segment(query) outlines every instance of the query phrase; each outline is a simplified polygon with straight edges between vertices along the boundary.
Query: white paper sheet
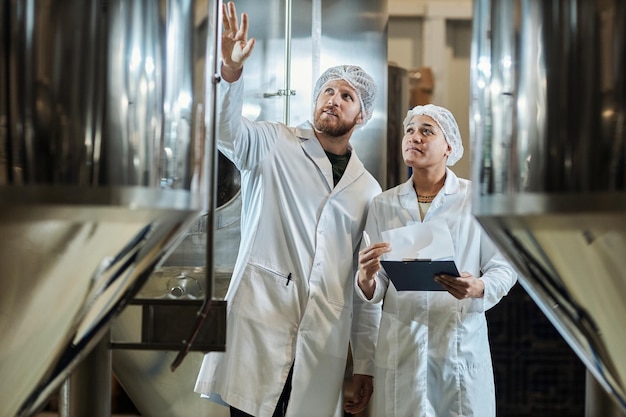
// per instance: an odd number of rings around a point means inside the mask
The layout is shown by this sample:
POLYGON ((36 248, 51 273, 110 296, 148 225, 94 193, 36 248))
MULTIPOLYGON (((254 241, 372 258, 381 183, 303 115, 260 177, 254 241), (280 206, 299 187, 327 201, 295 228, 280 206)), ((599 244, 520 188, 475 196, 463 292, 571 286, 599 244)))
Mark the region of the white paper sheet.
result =
POLYGON ((404 227, 383 231, 381 234, 383 241, 390 243, 392 250, 383 257, 387 260, 425 259, 438 260, 453 260, 455 254, 451 235, 446 222, 442 220, 436 220, 424 223, 418 223, 404 227))

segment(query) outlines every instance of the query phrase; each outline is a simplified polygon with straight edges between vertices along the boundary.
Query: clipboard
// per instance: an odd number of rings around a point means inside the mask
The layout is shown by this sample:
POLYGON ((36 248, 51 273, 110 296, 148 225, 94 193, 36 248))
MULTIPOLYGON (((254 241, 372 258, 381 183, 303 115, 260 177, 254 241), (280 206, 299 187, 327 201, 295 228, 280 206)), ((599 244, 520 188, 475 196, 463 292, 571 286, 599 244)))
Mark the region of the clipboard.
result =
POLYGON ((460 275, 456 266, 453 260, 438 261, 424 260, 390 261, 381 260, 382 265, 393 284, 398 291, 446 291, 442 286, 433 279, 435 275, 441 274, 445 274, 458 277, 460 275))

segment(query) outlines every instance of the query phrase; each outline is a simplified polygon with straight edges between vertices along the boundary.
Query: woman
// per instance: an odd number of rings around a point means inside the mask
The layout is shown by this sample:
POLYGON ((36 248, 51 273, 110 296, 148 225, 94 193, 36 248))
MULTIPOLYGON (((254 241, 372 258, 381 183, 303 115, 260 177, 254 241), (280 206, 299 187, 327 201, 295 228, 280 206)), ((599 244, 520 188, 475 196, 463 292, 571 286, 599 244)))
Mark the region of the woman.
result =
POLYGON ((457 177, 448 167, 457 162, 464 153, 458 126, 453 116, 447 109, 434 105, 416 106, 409 111, 404 121, 402 148, 404 162, 412 169, 412 176, 408 181, 377 196, 370 207, 365 230, 373 243, 359 252, 359 270, 356 281, 357 292, 362 299, 374 304, 382 301, 382 314, 376 350, 376 371, 374 379, 374 415, 378 417, 435 416, 495 416, 495 390, 485 311, 497 304, 516 282, 516 273, 495 247, 471 213, 471 181, 457 177), (392 259, 392 247, 382 238, 417 223, 432 224, 439 241, 452 241, 453 253, 441 253, 441 257, 452 256, 460 273, 459 277, 440 275, 433 278, 447 291, 397 291, 380 264, 381 257, 392 259))

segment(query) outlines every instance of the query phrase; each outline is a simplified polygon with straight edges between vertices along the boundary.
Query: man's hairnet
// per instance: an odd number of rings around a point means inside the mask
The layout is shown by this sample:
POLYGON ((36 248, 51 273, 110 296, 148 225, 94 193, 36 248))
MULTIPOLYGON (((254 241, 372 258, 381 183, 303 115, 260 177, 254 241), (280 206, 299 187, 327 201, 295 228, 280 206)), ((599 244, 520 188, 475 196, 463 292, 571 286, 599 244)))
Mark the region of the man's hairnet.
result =
POLYGON ((351 87, 355 89, 361 104, 361 110, 364 124, 371 119, 373 112, 373 107, 377 92, 377 87, 375 82, 371 76, 364 71, 361 67, 352 65, 342 65, 328 68, 318 79, 315 85, 313 95, 313 103, 315 104, 323 87, 327 82, 335 80, 345 80, 351 87))
POLYGON ((430 104, 417 106, 408 111, 403 123, 405 130, 413 117, 419 115, 425 115, 431 117, 441 129, 447 142, 452 149, 447 161, 448 166, 454 165, 463 156, 464 150, 458 125, 452 113, 445 108, 430 104))

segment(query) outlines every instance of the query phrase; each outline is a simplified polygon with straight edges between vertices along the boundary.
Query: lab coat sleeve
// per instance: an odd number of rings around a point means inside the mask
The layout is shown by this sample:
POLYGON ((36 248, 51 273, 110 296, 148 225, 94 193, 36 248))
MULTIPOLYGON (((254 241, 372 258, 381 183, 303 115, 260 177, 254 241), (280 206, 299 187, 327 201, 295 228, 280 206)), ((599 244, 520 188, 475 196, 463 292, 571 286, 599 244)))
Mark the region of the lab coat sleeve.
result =
MULTIPOLYGON (((386 285, 381 285, 377 278, 376 288, 373 300, 368 300, 358 285, 358 253, 355 264, 354 285, 353 315, 352 328, 352 337, 351 341, 353 360, 353 373, 357 374, 374 375, 375 364, 374 359, 375 348, 378 337, 379 326, 382 315, 382 301, 386 289, 386 285)), ((368 213, 366 218, 365 229, 369 235, 372 243, 380 241, 380 235, 376 226, 376 218, 375 213, 376 199, 375 197, 368 209, 368 213)), ((362 238, 360 247, 361 251, 366 245, 362 238)))
POLYGON ((222 80, 218 89, 217 112, 216 118, 217 144, 219 150, 241 170, 251 169, 261 161, 274 147, 280 135, 280 130, 285 128, 278 123, 266 122, 253 122, 242 116, 244 84, 243 77, 231 84, 222 80))
POLYGON ((366 303, 372 304, 381 303, 385 295, 388 283, 388 278, 382 273, 378 273, 375 279, 376 281, 376 285, 374 293, 372 299, 367 299, 364 293, 358 284, 358 270, 355 276, 354 284, 356 295, 359 299, 366 303))
POLYGON ((483 312, 488 310, 498 304, 503 297, 507 295, 509 291, 517 281, 517 275, 514 269, 497 248, 485 232, 481 230, 480 235, 480 261, 482 274, 480 278, 484 283, 484 296, 473 300, 470 309, 473 312, 483 312))
MULTIPOLYGON (((368 300, 358 284, 358 268, 355 276, 354 285, 356 294, 361 300, 367 303, 380 303, 384 298, 388 285, 389 280, 384 270, 380 270, 375 277, 376 284, 374 293, 372 299, 368 300)), ((369 209, 366 221, 365 230, 371 238, 371 244, 383 241, 382 240, 377 214, 379 210, 377 201, 375 198, 369 209)), ((366 245, 362 238, 360 249, 363 250, 366 246, 366 245)))
POLYGON ((375 367, 374 356, 379 325, 382 313, 381 307, 382 303, 370 303, 364 301, 356 295, 353 299, 353 310, 352 333, 351 341, 353 364, 353 374, 361 374, 373 376, 375 367))

